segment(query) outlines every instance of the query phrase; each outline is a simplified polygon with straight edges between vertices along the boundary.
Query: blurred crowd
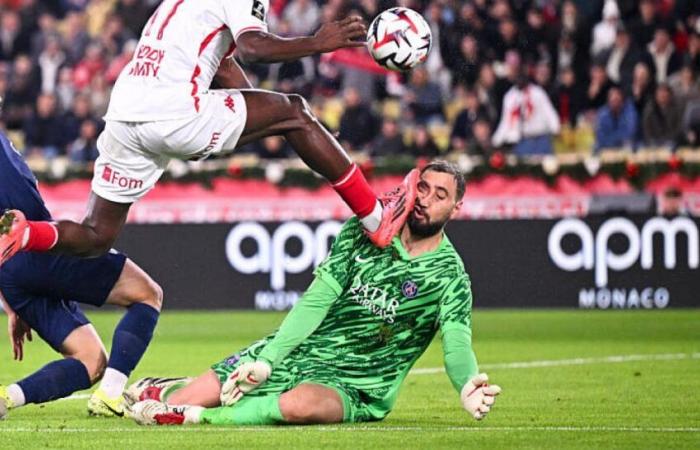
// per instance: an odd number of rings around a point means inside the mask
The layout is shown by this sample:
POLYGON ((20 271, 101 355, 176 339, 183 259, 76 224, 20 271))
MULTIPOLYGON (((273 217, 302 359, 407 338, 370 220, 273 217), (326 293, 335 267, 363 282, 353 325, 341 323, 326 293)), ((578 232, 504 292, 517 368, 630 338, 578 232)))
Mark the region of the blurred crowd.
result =
MULTIPOLYGON (((374 157, 408 154, 423 158, 449 153, 489 156, 497 151, 526 155, 618 149, 700 147, 700 2, 691 0, 328 0, 272 0, 267 19, 273 32, 285 36, 310 35, 324 22, 357 13, 370 22, 380 11, 399 4, 422 12, 432 29, 433 47, 426 64, 406 74, 385 71, 375 64, 364 48, 349 49, 285 64, 244 66, 255 86, 306 95, 320 120, 337 135, 347 149, 374 157)), ((97 154, 96 142, 114 81, 132 56, 142 28, 160 1, 156 0, 5 0, 0 3, 0 96, 4 99, 0 125, 29 157, 50 159, 61 156, 77 162, 93 161, 97 154)), ((283 139, 269 138, 244 150, 265 158, 284 158, 294 155, 283 139)))

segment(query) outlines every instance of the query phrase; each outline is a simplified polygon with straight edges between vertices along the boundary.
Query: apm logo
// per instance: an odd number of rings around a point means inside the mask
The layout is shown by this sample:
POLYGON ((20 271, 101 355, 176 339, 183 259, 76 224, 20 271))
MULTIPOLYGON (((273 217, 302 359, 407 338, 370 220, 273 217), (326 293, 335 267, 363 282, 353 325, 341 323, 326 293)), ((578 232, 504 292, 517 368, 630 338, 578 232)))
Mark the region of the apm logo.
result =
POLYGON ((339 233, 342 226, 339 222, 329 221, 321 223, 315 231, 302 222, 292 221, 280 225, 271 235, 263 225, 255 222, 246 222, 238 224, 230 231, 226 241, 226 255, 232 267, 243 274, 270 273, 270 285, 273 290, 284 290, 286 283, 286 274, 293 274, 300 273, 321 263, 328 253, 328 241, 339 233), (287 252, 287 243, 296 239, 300 244, 300 252, 293 256, 287 252), (244 241, 250 239, 255 245, 255 251, 247 257, 242 247, 244 241))
POLYGON ((654 264, 654 256, 653 239, 655 234, 660 234, 663 238, 663 264, 666 269, 674 269, 677 265, 677 236, 684 233, 687 238, 687 266, 692 269, 698 268, 700 250, 697 225, 690 219, 685 217, 678 217, 671 220, 659 217, 655 217, 644 223, 640 231, 633 222, 625 218, 612 218, 602 223, 595 235, 586 223, 578 219, 562 219, 551 230, 548 239, 549 256, 558 267, 566 271, 593 270, 596 287, 607 287, 610 271, 625 271, 639 261, 643 270, 650 270, 654 264), (562 247, 562 241, 566 235, 576 236, 581 242, 580 250, 568 254, 562 247), (628 240, 627 250, 616 254, 609 246, 611 238, 616 235, 622 235, 628 240))

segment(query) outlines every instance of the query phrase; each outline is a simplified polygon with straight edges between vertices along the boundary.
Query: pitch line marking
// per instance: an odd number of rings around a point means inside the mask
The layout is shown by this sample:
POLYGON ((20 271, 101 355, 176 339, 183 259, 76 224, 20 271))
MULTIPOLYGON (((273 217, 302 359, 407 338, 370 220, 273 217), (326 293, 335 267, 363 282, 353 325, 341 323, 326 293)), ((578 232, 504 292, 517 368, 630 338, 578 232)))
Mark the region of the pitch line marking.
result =
MULTIPOLYGON (((520 362, 502 363, 487 364, 479 365, 480 369, 488 370, 497 369, 521 369, 547 367, 569 366, 582 365, 620 363, 642 361, 660 361, 675 360, 700 359, 700 353, 670 353, 666 354, 642 354, 620 355, 601 357, 579 358, 556 360, 547 360, 520 362)), ((424 375, 440 373, 445 371, 444 367, 434 367, 432 368, 419 368, 410 370, 410 374, 415 375, 424 375)))
POLYGON ((503 426, 483 427, 455 426, 449 427, 391 426, 378 426, 374 427, 366 426, 319 426, 297 427, 293 426, 271 427, 267 426, 255 427, 248 426, 232 427, 181 427, 177 428, 169 427, 125 427, 103 428, 81 428, 59 427, 52 428, 22 427, 13 428, 0 426, 1 432, 8 432, 23 433, 27 432, 58 433, 76 433, 95 432, 99 433, 166 432, 192 432, 199 433, 203 432, 220 433, 273 431, 280 432, 298 432, 302 429, 311 432, 354 432, 358 431, 367 432, 394 432, 398 431, 409 432, 444 431, 489 432, 517 431, 529 432, 533 431, 552 432, 612 432, 635 433, 700 433, 700 427, 669 427, 607 426, 503 426))
MULTIPOLYGON (((700 359, 700 352, 694 353, 643 354, 622 355, 618 355, 603 357, 579 358, 555 360, 546 360, 518 362, 484 364, 479 366, 482 370, 503 369, 519 369, 582 365, 619 363, 641 361, 677 360, 694 359, 700 359)), ((445 372, 444 367, 435 367, 431 368, 417 368, 410 371, 410 375, 427 375, 441 373, 445 372)), ((91 394, 76 394, 56 401, 77 400, 88 399, 91 394)))

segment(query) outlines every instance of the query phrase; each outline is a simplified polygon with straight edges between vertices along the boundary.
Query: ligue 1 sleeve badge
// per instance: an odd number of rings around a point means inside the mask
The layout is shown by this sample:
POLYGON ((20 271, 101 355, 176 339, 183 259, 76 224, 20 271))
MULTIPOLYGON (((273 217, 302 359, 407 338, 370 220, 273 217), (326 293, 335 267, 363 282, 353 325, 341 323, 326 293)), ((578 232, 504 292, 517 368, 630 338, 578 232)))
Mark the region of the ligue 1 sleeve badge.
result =
POLYGON ((417 285, 414 281, 408 280, 403 283, 401 288, 402 292, 405 297, 410 299, 416 297, 418 293, 418 287, 417 285))

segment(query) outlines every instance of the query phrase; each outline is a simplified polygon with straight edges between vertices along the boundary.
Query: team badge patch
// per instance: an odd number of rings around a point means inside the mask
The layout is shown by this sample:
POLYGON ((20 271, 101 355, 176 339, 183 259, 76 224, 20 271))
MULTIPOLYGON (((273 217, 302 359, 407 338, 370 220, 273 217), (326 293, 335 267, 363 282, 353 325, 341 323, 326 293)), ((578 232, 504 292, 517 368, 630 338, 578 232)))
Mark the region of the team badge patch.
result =
POLYGON ((403 283, 401 288, 403 295, 407 298, 413 298, 417 296, 418 292, 418 287, 417 285, 414 281, 408 280, 403 283))
POLYGON ((251 14, 258 19, 262 21, 265 21, 265 9, 263 3, 259 0, 254 0, 253 3, 251 14))
POLYGON ((226 359, 226 363, 229 365, 233 365, 237 363, 240 359, 240 354, 237 353, 226 359))

